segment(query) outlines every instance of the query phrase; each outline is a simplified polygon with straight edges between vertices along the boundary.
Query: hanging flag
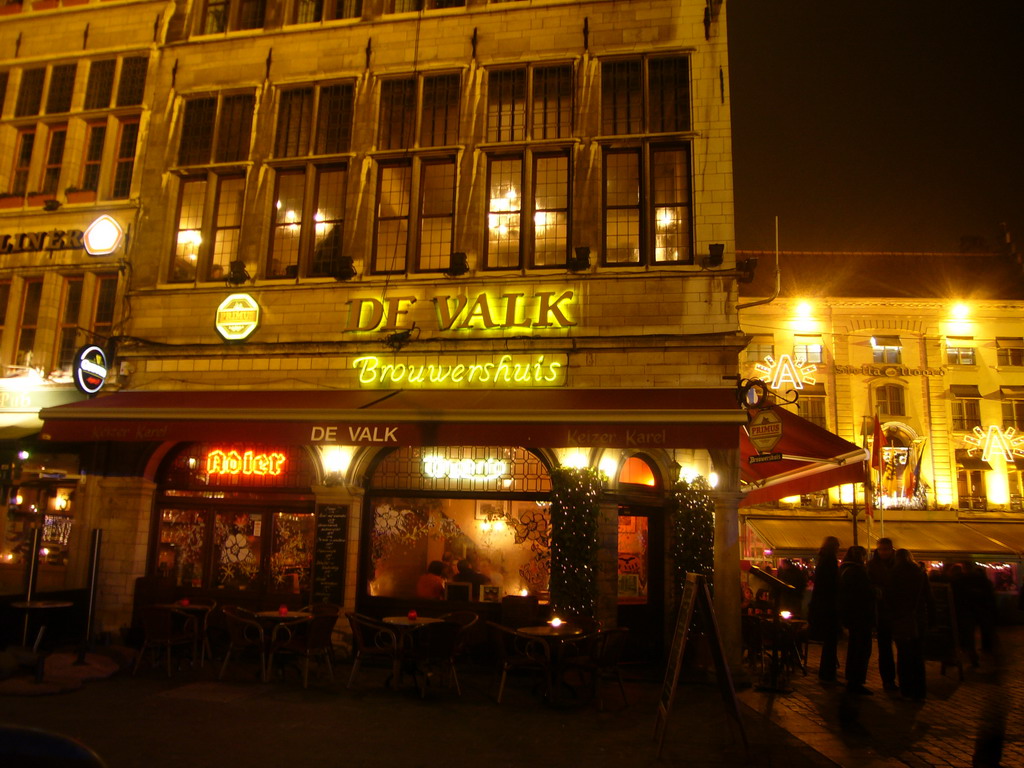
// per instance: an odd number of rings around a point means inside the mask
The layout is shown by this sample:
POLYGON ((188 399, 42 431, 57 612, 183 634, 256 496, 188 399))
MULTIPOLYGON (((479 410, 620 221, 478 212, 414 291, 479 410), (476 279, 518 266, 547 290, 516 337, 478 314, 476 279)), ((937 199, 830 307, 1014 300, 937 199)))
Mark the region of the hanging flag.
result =
POLYGON ((912 473, 912 478, 908 488, 909 492, 907 497, 914 498, 918 491, 920 480, 921 465, 924 451, 923 448, 923 444, 918 448, 917 458, 912 473))
POLYGON ((883 469, 885 463, 882 455, 882 451, 884 440, 878 415, 876 414, 874 418, 874 422, 871 457, 871 467, 878 470, 883 469))

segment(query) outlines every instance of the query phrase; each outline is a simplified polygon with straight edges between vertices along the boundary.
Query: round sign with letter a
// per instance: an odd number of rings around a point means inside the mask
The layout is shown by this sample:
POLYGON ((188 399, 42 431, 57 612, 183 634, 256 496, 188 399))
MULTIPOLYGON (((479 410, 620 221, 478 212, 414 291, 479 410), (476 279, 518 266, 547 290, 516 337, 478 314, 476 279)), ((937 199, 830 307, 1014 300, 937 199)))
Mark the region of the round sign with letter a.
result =
POLYGON ((758 412, 752 419, 748 427, 748 431, 751 443, 759 453, 770 453, 783 436, 783 427, 780 417, 771 410, 764 410, 758 412))

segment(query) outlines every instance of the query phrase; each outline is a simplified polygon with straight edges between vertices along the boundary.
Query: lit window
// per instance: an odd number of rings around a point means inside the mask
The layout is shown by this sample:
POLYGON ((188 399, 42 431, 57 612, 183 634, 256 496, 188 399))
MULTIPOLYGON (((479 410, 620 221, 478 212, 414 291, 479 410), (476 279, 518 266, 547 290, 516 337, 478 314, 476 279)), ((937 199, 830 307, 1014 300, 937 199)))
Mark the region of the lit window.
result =
POLYGON ((419 271, 443 270, 449 266, 452 249, 455 195, 456 166, 453 157, 422 162, 421 167, 419 237, 419 271))
POLYGON ((884 336, 878 335, 871 338, 873 353, 873 362, 877 364, 902 364, 902 347, 900 338, 897 336, 884 336))
POLYGON ((339 266, 344 227, 345 199, 347 184, 347 172, 345 166, 311 166, 307 168, 283 170, 278 173, 273 215, 274 225, 270 258, 265 274, 269 278, 293 278, 302 274, 321 276, 334 274, 339 266), (307 194, 307 180, 312 177, 314 186, 307 194))
POLYGON ((80 315, 84 282, 81 276, 65 278, 63 302, 58 329, 58 345, 55 368, 62 372, 70 372, 76 351, 80 345, 79 338, 80 315))
POLYGON ((1000 337, 996 338, 997 356, 997 362, 999 366, 1014 367, 1019 367, 1024 366, 1024 338, 1000 337))
POLYGON ((973 340, 969 337, 949 337, 946 342, 946 356, 948 365, 960 365, 971 366, 975 365, 975 349, 973 345, 973 340))
POLYGON ((522 220, 523 165, 521 157, 499 157, 488 159, 488 204, 487 237, 485 263, 487 267, 500 269, 519 268, 521 261, 521 242, 520 235, 522 220))
POLYGON ((904 391, 902 387, 897 385, 884 385, 879 387, 875 390, 876 406, 876 413, 882 416, 905 415, 904 395, 904 391))
POLYGON ((823 347, 819 338, 815 337, 813 339, 797 337, 796 342, 793 347, 793 358, 794 362, 803 363, 812 363, 819 364, 823 363, 823 347))
POLYGON ((412 195, 412 168, 409 161, 394 163, 381 163, 378 168, 374 255, 372 268, 374 273, 399 273, 405 271, 408 254, 410 214, 412 195))
POLYGON ((634 456, 626 459, 619 473, 619 483, 648 486, 653 488, 657 486, 657 481, 655 473, 647 461, 639 457, 634 456))
MULTIPOLYGON (((192 282, 198 278, 205 280, 224 280, 229 273, 231 262, 239 259, 238 248, 245 184, 244 176, 221 176, 185 178, 181 184, 178 211, 178 223, 169 282, 192 282)), ((247 271, 253 268, 252 264, 245 263, 247 271)))

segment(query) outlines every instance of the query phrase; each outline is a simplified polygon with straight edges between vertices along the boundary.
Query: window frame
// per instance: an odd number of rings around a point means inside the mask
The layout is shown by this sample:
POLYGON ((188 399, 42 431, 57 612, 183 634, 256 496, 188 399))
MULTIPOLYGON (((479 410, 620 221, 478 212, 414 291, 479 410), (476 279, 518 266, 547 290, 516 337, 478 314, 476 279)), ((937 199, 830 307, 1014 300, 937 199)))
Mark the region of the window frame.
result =
POLYGON ((965 432, 972 432, 975 426, 981 427, 980 398, 970 397, 961 397, 953 395, 951 399, 951 425, 952 431, 965 432))
POLYGON ((973 339, 969 337, 947 337, 946 342, 946 364, 950 366, 976 366, 977 362, 976 355, 976 350, 973 339))
POLYGON ((22 287, 18 319, 13 349, 14 353, 14 366, 23 368, 40 366, 35 365, 35 351, 38 340, 39 320, 40 309, 42 308, 45 287, 43 277, 32 277, 24 279, 22 287), (29 306, 29 293, 38 287, 38 298, 35 303, 34 316, 29 321, 26 316, 29 306), (24 343, 25 331, 31 331, 31 343, 26 350, 24 343), (23 355, 27 353, 32 354, 26 364, 23 355))
POLYGON ((251 90, 229 90, 213 93, 206 92, 184 95, 181 100, 182 119, 178 134, 178 149, 176 166, 180 168, 196 168, 206 166, 244 163, 249 161, 255 105, 255 93, 251 90), (238 115, 232 115, 225 105, 228 100, 248 100, 248 110, 239 110, 238 115), (190 118, 188 107, 204 103, 213 105, 212 114, 200 112, 190 118), (247 125, 248 129, 244 138, 240 131, 232 131, 232 126, 226 124, 232 116, 237 117, 242 125, 247 125))
POLYGON ((997 365, 1001 367, 1024 367, 1024 338, 1018 337, 996 337, 997 357, 997 365))
POLYGON ((83 274, 64 275, 61 293, 61 300, 55 337, 55 345, 53 357, 53 369, 70 375, 75 353, 79 346, 79 337, 83 307, 85 306, 85 279, 83 274), (72 317, 67 313, 73 310, 72 317))
POLYGON ((898 384, 882 384, 874 389, 875 413, 881 416, 906 416, 906 400, 904 387, 898 384))
MULTIPOLYGON (((220 172, 212 170, 202 174, 193 174, 182 176, 179 181, 175 211, 175 238, 171 251, 166 281, 173 284, 184 285, 206 282, 214 282, 224 279, 232 261, 241 260, 240 243, 246 217, 244 201, 248 191, 248 174, 243 171, 224 169, 220 172), (196 253, 196 260, 191 277, 175 279, 175 266, 179 256, 177 247, 183 232, 195 231, 195 228, 181 228, 181 214, 187 188, 193 184, 205 184, 199 206, 199 234, 201 242, 196 253), (219 224, 225 184, 242 180, 242 203, 239 213, 237 226, 219 224), (214 264, 214 258, 219 232, 239 230, 239 237, 234 255, 226 264, 214 264), (213 274, 216 266, 226 270, 220 275, 213 274)), ((251 275, 256 266, 246 261, 246 269, 251 275)))

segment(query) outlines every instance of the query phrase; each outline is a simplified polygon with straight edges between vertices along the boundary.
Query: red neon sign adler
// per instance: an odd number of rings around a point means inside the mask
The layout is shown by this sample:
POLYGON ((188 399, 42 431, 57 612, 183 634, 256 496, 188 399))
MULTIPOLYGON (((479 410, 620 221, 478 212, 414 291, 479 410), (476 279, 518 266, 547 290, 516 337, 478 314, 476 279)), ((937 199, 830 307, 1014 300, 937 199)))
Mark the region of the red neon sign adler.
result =
POLYGON ((281 474, 287 457, 281 453, 257 453, 251 450, 240 453, 236 450, 227 451, 216 449, 208 453, 206 461, 206 471, 208 475, 220 474, 225 475, 236 475, 277 476, 281 474))

